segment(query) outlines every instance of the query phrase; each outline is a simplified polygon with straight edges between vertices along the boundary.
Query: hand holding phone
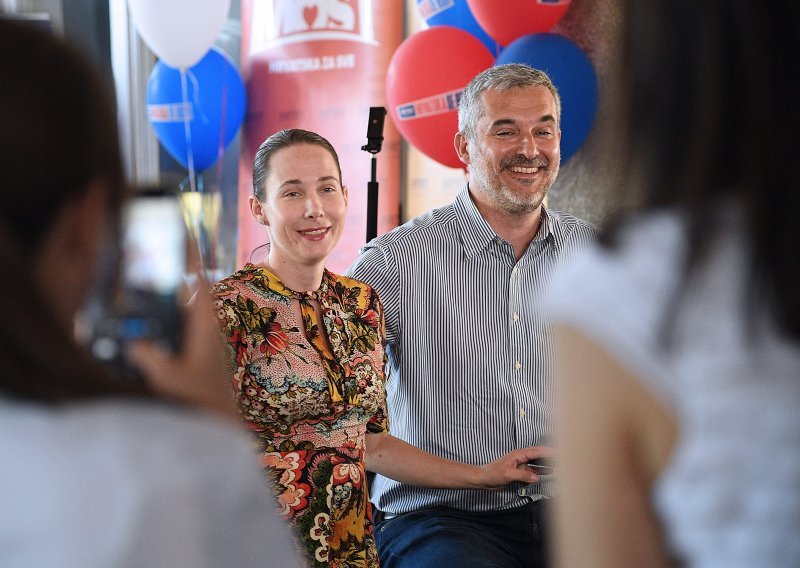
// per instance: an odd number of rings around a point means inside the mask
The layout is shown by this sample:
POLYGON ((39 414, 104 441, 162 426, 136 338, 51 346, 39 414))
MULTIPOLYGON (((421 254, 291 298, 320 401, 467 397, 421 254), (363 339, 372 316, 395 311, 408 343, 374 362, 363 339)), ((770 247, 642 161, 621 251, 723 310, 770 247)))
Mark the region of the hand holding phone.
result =
POLYGON ((127 202, 123 210, 121 242, 119 248, 120 282, 108 297, 101 299, 99 313, 91 324, 90 350, 99 360, 116 365, 130 376, 136 375, 125 360, 124 354, 130 341, 142 339, 152 341, 172 352, 180 349, 183 315, 178 298, 183 285, 186 268, 186 229, 178 193, 156 188, 149 188, 140 191, 127 202))
POLYGON ((527 466, 535 473, 540 476, 552 475, 556 472, 554 460, 551 458, 537 458, 537 459, 528 461, 527 466))
POLYGON ((220 335, 214 307, 206 284, 201 280, 197 294, 185 311, 186 317, 184 331, 185 342, 181 352, 167 356, 154 343, 138 343, 133 345, 127 354, 133 363, 140 369, 149 386, 158 394, 239 422, 239 412, 232 399, 230 388, 230 371, 223 341, 220 335))

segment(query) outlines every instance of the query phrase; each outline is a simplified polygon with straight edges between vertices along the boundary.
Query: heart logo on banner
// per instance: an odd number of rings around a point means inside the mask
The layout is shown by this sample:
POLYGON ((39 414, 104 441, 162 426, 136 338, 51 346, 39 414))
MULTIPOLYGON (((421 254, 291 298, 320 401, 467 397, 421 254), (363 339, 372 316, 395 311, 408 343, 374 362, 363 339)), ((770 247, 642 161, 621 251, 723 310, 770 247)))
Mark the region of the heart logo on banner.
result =
POLYGON ((306 6, 303 10, 303 17, 307 24, 309 29, 311 29, 318 15, 318 6, 306 6))

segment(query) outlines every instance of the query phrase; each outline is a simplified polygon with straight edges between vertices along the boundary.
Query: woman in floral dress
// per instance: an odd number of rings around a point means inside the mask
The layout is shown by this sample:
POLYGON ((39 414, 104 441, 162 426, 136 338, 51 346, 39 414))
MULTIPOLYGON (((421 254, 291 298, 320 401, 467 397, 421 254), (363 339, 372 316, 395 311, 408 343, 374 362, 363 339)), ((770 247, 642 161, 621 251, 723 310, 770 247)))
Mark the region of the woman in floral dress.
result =
POLYGON ((270 239, 269 258, 260 265, 250 264, 216 284, 213 290, 220 326, 228 345, 238 408, 254 435, 265 467, 274 483, 280 511, 293 526, 312 566, 378 567, 366 479, 366 468, 396 479, 428 487, 498 487, 514 481, 533 482, 538 479, 524 464, 542 453, 532 448, 517 450, 489 464, 478 466, 453 462, 424 452, 388 434, 384 376, 385 342, 382 309, 376 294, 368 285, 324 269, 326 258, 340 238, 347 209, 347 197, 336 152, 327 140, 314 133, 298 129, 276 132, 260 146, 254 162, 254 195, 249 198, 253 219, 267 226, 270 239))

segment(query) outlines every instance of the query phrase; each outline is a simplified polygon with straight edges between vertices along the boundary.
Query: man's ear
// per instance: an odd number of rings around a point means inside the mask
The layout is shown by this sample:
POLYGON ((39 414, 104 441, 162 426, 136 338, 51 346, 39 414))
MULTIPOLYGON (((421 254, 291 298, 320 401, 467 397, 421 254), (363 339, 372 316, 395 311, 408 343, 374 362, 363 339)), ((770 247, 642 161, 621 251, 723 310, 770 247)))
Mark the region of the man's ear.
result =
POLYGON ((261 203, 255 195, 249 195, 249 204, 252 216, 256 221, 257 223, 269 226, 268 218, 267 220, 264 209, 261 203))
POLYGON ((470 163, 470 158, 468 146, 468 142, 467 137, 460 131, 455 134, 454 140, 454 144, 455 150, 459 158, 464 164, 469 165, 470 163))

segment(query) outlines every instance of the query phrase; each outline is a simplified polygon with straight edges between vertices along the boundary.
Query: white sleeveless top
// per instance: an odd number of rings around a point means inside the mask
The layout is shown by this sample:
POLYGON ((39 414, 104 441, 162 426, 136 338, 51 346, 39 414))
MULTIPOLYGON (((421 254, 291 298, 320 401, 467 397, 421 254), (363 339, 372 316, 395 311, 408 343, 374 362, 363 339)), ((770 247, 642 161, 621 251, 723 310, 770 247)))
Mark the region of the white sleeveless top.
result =
POLYGON ((701 275, 683 287, 672 329, 673 350, 663 349, 660 334, 664 315, 673 311, 674 287, 682 284, 685 245, 678 215, 662 213, 635 222, 623 233, 620 247, 614 251, 595 249, 555 276, 551 295, 553 319, 576 326, 633 371, 673 408, 681 434, 671 461, 654 488, 652 498, 672 552, 692 567, 800 568, 800 346, 777 334, 762 309, 758 326, 748 316, 745 246, 738 215, 730 208, 719 228, 718 237, 701 275))

